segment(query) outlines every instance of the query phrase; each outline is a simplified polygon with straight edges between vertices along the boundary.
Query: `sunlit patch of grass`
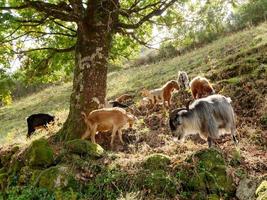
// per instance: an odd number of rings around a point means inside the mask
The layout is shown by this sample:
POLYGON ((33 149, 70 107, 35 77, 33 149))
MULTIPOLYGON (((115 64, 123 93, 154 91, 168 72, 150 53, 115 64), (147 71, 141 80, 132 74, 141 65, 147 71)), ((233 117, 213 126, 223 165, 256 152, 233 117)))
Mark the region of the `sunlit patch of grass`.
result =
POLYGON ((227 80, 227 82, 231 84, 235 85, 239 83, 241 79, 241 77, 234 77, 227 80))
POLYGON ((27 125, 26 118, 34 113, 49 113, 58 117, 61 124, 64 122, 67 117, 69 105, 69 101, 71 89, 71 83, 65 83, 65 84, 57 86, 47 88, 42 91, 32 95, 26 97, 18 101, 15 101, 12 105, 0 108, 0 144, 9 143, 20 143, 24 141, 26 137, 27 131, 27 125), (5 139, 8 133, 8 138, 12 137, 12 139, 5 139))

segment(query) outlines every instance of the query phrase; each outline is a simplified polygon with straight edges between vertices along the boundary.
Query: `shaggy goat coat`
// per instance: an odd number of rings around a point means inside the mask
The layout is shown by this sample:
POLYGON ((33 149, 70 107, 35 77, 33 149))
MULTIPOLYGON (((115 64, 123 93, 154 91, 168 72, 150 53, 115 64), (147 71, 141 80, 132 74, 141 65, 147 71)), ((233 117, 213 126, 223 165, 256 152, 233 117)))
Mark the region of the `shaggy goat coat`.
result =
POLYGON ((230 105, 231 99, 225 97, 221 95, 211 95, 211 96, 204 98, 196 100, 188 109, 183 108, 174 110, 170 115, 169 125, 172 131, 176 131, 180 140, 187 135, 201 133, 199 134, 205 138, 208 138, 209 146, 211 145, 211 140, 218 138, 221 134, 226 133, 222 131, 229 131, 232 135, 235 142, 237 142, 236 137, 235 139, 236 131, 233 107, 230 105))
POLYGON ((189 88, 189 79, 187 73, 183 71, 179 71, 178 74, 178 83, 180 87, 180 88, 185 89, 189 88))

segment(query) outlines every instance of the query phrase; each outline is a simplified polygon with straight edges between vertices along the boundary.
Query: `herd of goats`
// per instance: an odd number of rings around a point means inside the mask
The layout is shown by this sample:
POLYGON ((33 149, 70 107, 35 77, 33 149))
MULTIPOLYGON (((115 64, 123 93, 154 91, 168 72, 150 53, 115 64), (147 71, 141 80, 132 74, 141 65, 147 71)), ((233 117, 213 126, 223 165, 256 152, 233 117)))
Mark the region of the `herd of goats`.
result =
MULTIPOLYGON (((186 72, 178 72, 178 80, 170 80, 160 88, 149 90, 143 89, 141 93, 143 97, 140 101, 140 106, 154 106, 159 103, 162 103, 165 108, 169 108, 171 104, 171 99, 174 91, 182 89, 190 89, 193 97, 194 101, 190 106, 188 102, 187 108, 180 108, 170 111, 169 118, 169 125, 172 132, 177 136, 179 140, 184 140, 185 136, 193 134, 199 134, 202 138, 207 139, 209 148, 211 147, 213 140, 219 138, 220 135, 227 133, 231 133, 234 143, 237 144, 236 129, 234 112, 231 104, 231 99, 222 95, 216 94, 211 84, 206 78, 198 76, 190 81, 186 72)), ((114 140, 117 132, 122 145, 124 143, 122 136, 122 128, 128 124, 131 128, 137 119, 132 113, 126 111, 128 106, 124 102, 134 96, 125 93, 113 101, 106 101, 104 105, 99 104, 99 108, 89 113, 81 112, 87 127, 81 139, 85 139, 90 136, 91 142, 96 143, 95 136, 97 132, 112 131, 111 138, 111 147, 113 148, 114 140)), ((47 127, 47 124, 54 121, 55 117, 48 114, 41 113, 37 114, 33 114, 27 118, 28 130, 27 138, 28 136, 29 138, 38 127, 47 127)))

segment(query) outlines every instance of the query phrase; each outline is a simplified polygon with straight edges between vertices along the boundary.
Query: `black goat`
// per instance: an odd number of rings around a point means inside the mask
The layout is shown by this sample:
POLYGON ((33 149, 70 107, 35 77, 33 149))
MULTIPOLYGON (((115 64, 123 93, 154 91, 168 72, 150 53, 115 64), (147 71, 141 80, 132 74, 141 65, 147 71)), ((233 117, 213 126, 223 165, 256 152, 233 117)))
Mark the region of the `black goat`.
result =
POLYGON ((27 135, 28 139, 34 132, 37 128, 47 128, 47 126, 50 122, 54 122, 55 121, 55 117, 48 114, 40 113, 39 114, 35 114, 31 115, 27 118, 28 131, 27 135))

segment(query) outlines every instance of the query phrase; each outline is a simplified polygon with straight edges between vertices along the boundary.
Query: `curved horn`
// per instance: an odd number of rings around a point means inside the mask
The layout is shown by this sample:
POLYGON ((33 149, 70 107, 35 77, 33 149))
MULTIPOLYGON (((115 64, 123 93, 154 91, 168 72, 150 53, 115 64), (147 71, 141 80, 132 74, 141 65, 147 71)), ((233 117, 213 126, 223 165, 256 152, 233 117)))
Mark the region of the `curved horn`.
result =
POLYGON ((189 111, 189 106, 192 100, 189 100, 186 105, 186 110, 189 111))

